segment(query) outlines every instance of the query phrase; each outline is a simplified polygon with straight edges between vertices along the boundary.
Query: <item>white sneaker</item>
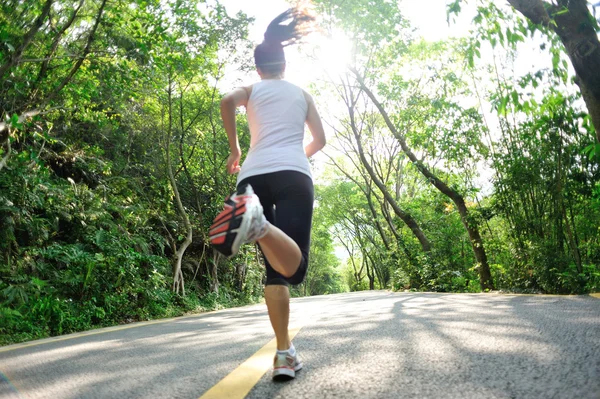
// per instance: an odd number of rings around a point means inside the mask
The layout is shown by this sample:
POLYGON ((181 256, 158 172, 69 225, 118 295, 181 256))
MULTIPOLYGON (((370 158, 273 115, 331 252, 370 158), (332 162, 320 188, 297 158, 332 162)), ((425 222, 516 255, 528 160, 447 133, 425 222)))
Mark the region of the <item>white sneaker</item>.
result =
POLYGON ((209 232, 210 240, 211 244, 220 252, 228 258, 237 254, 241 245, 248 242, 253 242, 263 237, 268 231, 268 223, 263 213, 263 208, 258 197, 255 195, 251 186, 249 184, 239 187, 237 191, 225 200, 224 209, 214 220, 209 232))

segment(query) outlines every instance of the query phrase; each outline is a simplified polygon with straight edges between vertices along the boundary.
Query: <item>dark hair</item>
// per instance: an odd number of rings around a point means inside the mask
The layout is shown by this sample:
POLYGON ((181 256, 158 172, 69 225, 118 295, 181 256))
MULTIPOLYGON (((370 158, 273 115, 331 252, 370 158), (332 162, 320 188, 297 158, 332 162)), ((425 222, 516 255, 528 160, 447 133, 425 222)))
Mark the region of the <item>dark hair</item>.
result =
POLYGON ((270 74, 282 72, 285 64, 285 57, 283 48, 296 43, 304 36, 312 31, 312 24, 316 18, 306 10, 297 8, 290 8, 275 18, 269 25, 264 35, 264 41, 255 48, 254 53, 255 65, 265 72, 270 74), (289 21, 286 25, 282 23, 289 21))

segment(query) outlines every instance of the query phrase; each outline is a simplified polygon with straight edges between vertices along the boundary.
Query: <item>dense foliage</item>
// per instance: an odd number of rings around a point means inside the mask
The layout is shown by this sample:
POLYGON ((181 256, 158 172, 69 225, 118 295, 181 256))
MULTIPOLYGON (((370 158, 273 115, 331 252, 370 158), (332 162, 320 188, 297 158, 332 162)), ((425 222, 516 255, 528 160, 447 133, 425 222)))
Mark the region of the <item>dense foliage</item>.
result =
MULTIPOLYGON (((477 291, 492 288, 520 292, 581 293, 600 290, 600 221, 598 197, 600 190, 599 148, 593 127, 573 81, 584 91, 581 80, 570 80, 569 61, 558 37, 546 26, 524 19, 507 5, 483 0, 470 2, 475 13, 469 38, 428 44, 412 34, 400 12, 391 2, 382 1, 379 8, 359 11, 361 2, 319 1, 331 26, 344 25, 353 37, 365 37, 355 48, 354 60, 347 74, 319 87, 320 91, 336 93, 341 111, 328 115, 337 140, 327 150, 330 168, 328 192, 330 221, 337 227, 337 236, 349 255, 347 279, 351 289, 391 287, 443 291, 477 291), (534 47, 542 59, 548 54, 548 65, 538 70, 518 71, 519 54, 534 47), (396 40, 369 39, 364 29, 386 34, 396 40), (348 14, 360 15, 362 24, 344 24, 348 14), (538 33, 542 32, 548 40, 540 40, 538 33)), ((454 19, 465 2, 455 1, 448 6, 449 19, 454 19)), ((550 17, 559 17, 572 11, 548 6, 550 17)), ((600 31, 597 21, 585 19, 584 23, 592 23, 596 32, 600 31)))
MULTIPOLYGON (((234 189, 235 179, 224 171, 229 146, 218 114, 225 69, 247 70, 252 48, 246 32, 251 19, 241 13, 231 17, 220 3, 197 0, 158 1, 0 0, 0 344, 122 323, 257 301, 262 296, 263 267, 256 246, 248 245, 233 259, 222 259, 207 245, 207 230, 223 199, 234 189)), ((318 171, 309 271, 305 283, 291 291, 293 295, 313 295, 365 289, 404 289, 467 292, 495 289, 526 292, 583 293, 600 290, 600 155, 592 122, 575 86, 563 48, 553 33, 490 1, 478 0, 470 37, 431 44, 416 37, 394 1, 314 0, 325 30, 340 29, 356 41, 352 63, 343 76, 317 80, 311 90, 331 131, 325 163, 318 171), (539 70, 515 71, 519 51, 527 51, 542 30, 548 39, 539 52, 552 54, 548 66, 539 70), (492 54, 494 62, 487 62, 480 54, 492 54)), ((238 126, 243 149, 250 143, 245 117, 240 115, 238 126)), ((450 16, 459 11, 459 0, 449 6, 450 16)))
MULTIPOLYGON (((243 13, 230 18, 222 5, 197 1, 157 2, 48 1, 44 2, 1 2, 0 47, 2 138, 0 181, 0 265, 1 342, 9 342, 82 330, 92 327, 179 314, 183 312, 255 301, 261 296, 262 268, 257 262, 256 247, 250 246, 232 262, 219 258, 207 244, 206 230, 221 206, 221 200, 233 190, 235 179, 225 173, 223 165, 228 153, 227 139, 220 124, 218 105, 221 97, 218 87, 227 66, 245 67, 251 45, 247 39, 248 18, 243 13)), ((306 293, 322 293, 331 290, 326 282, 319 287, 315 283, 306 293)), ((328 256, 332 243, 319 250, 315 246, 315 259, 328 256)), ((243 117, 240 121, 243 145, 249 145, 243 117)))

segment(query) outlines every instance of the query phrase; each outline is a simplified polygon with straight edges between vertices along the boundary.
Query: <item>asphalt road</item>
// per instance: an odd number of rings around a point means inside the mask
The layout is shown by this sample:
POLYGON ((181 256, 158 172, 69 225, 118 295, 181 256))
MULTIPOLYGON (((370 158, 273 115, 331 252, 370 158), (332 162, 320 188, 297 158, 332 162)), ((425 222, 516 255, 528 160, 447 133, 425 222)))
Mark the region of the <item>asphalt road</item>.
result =
MULTIPOLYGON (((302 327, 294 341, 306 365, 292 382, 274 384, 266 373, 249 392, 248 398, 553 398, 600 399, 600 299, 590 297, 520 296, 489 294, 452 294, 396 293, 378 291, 295 299, 292 303, 292 325, 302 327)), ((0 348, 0 398, 198 398, 273 339, 264 304, 165 321, 131 325, 0 348)))

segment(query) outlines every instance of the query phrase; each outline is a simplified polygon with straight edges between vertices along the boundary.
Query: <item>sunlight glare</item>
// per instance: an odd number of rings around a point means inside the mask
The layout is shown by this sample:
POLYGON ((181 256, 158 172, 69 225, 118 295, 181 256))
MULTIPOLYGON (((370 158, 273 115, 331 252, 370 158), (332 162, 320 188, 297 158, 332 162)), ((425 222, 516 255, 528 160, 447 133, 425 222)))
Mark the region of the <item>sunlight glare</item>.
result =
POLYGON ((317 80, 337 80, 338 76, 342 75, 351 61, 352 50, 353 48, 352 43, 341 30, 334 30, 328 35, 316 34, 298 49, 290 47, 286 48, 287 67, 286 72, 286 78, 295 83, 301 86, 305 86, 317 80))
POLYGON ((327 76, 335 79, 340 75, 344 74, 351 60, 352 48, 352 43, 345 34, 344 32, 338 29, 333 29, 330 35, 321 40, 315 51, 315 53, 318 69, 327 76))

